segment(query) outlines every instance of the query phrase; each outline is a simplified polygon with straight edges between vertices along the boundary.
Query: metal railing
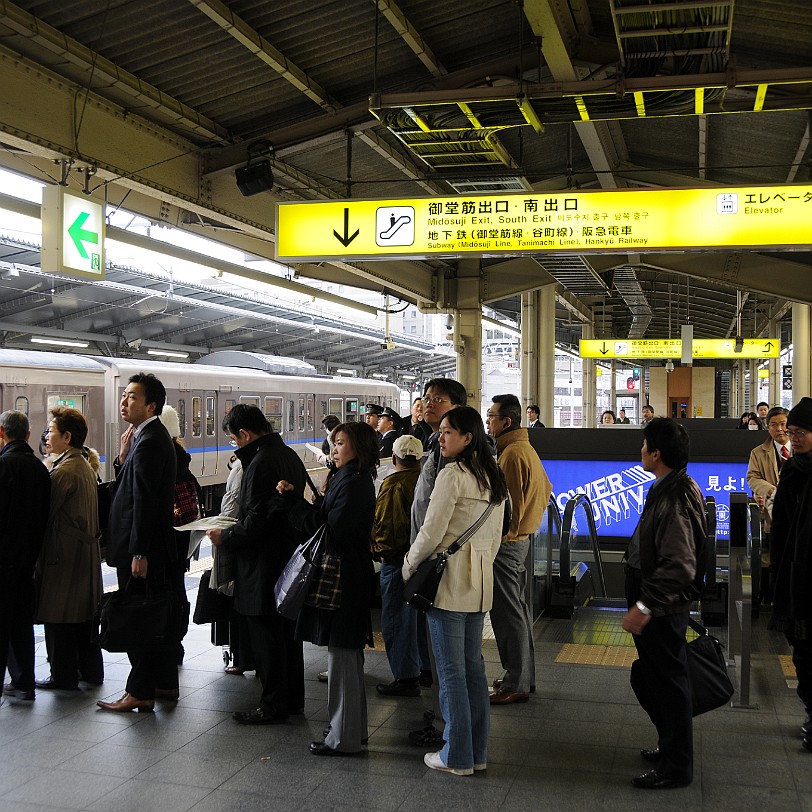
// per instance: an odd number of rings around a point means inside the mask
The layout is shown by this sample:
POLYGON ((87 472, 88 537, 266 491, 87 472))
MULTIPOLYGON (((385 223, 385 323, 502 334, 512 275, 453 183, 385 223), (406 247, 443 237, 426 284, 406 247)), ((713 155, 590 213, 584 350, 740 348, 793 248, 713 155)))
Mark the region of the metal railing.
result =
POLYGON ((559 571, 562 577, 570 572, 571 562, 571 546, 573 538, 572 529, 575 510, 581 507, 586 516, 590 540, 591 540, 594 563, 598 576, 599 587, 601 591, 600 597, 607 597, 606 584, 602 561, 599 541, 591 503, 588 497, 584 494, 577 494, 566 504, 562 523, 559 559, 559 571))

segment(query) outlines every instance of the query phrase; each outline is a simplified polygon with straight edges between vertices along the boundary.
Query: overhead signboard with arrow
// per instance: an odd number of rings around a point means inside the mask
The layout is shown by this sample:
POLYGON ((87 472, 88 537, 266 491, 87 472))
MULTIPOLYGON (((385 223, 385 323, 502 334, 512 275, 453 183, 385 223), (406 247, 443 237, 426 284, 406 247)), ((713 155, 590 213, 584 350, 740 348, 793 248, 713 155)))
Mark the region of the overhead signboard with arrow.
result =
POLYGON ((105 257, 104 250, 105 228, 104 204, 88 195, 70 192, 63 185, 45 186, 43 191, 42 212, 43 243, 42 248, 42 270, 100 280, 105 277, 105 257))
MULTIPOLYGON (((652 339, 648 340, 614 339, 580 340, 580 357, 585 358, 612 359, 680 359, 682 352, 682 339, 652 339)), ((750 359, 757 358, 765 359, 780 357, 780 341, 774 338, 748 338, 738 341, 734 338, 724 339, 694 338, 692 344, 692 357, 705 359, 734 358, 750 359)))

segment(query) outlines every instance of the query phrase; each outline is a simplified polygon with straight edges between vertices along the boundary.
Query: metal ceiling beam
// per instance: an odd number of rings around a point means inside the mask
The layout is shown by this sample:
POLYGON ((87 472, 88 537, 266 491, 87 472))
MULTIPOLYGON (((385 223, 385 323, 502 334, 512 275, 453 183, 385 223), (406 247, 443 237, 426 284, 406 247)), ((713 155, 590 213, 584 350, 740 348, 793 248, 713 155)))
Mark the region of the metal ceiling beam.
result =
MULTIPOLYGON (((788 173, 786 183, 792 183, 794 182, 805 155, 809 147, 810 139, 810 122, 808 121, 788 173)), ((812 112, 809 117, 812 118, 812 112)))
MULTIPOLYGON (((565 5, 554 0, 524 0, 523 9, 534 33, 540 39, 542 53, 554 79, 559 82, 575 82, 579 77, 570 55, 577 50, 578 30, 569 10, 565 5)), ((627 156, 625 146, 619 133, 612 136, 604 122, 579 122, 574 125, 603 188, 625 187, 627 183, 621 178, 615 178, 612 173, 619 160, 627 156)))
POLYGON ((376 0, 376 7, 390 23, 401 37, 429 71, 436 77, 444 76, 448 73, 431 49, 397 4, 392 0, 376 0))
POLYGON ((234 12, 218 0, 188 0, 191 4, 208 17, 244 47, 298 90, 325 110, 335 110, 339 106, 315 80, 291 62, 288 58, 234 12))
MULTIPOLYGON (((93 78, 93 90, 99 92, 104 89, 129 97, 140 114, 144 114, 145 107, 162 125, 178 127, 206 140, 228 141, 230 136, 227 130, 188 106, 125 70, 79 42, 6 0, 0 0, 0 16, 4 24, 22 37, 49 51, 93 78)), ((6 40, 6 44, 14 45, 13 41, 6 40)))
MULTIPOLYGON (((0 313, 19 313, 28 310, 30 305, 40 305, 44 303, 50 303, 52 299, 52 290, 43 290, 45 291, 30 292, 0 304, 0 313)), ((83 286, 85 282, 75 282, 58 286, 53 289, 53 295, 59 295, 66 292, 83 286)))
POLYGON ((385 141, 371 128, 357 133, 357 137, 411 180, 413 180, 430 195, 447 195, 449 191, 437 183, 425 180, 424 175, 412 161, 408 160, 385 141))

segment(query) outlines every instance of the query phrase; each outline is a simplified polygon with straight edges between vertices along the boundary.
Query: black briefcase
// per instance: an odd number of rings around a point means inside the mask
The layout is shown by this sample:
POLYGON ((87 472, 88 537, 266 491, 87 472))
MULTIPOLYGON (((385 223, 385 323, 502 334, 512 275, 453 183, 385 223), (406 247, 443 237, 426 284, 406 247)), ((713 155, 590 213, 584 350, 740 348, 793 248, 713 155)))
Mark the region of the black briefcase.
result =
POLYGON ((707 629, 693 619, 689 619, 689 625, 699 636, 686 645, 694 717, 725 705, 734 694, 734 687, 728 675, 725 657, 719 640, 711 635, 707 629))
POLYGON ((184 637, 189 614, 182 611, 189 605, 171 590, 141 591, 140 586, 133 586, 135 579, 130 579, 125 589, 109 594, 102 607, 100 641, 101 648, 110 652, 124 652, 161 650, 176 645, 184 637))

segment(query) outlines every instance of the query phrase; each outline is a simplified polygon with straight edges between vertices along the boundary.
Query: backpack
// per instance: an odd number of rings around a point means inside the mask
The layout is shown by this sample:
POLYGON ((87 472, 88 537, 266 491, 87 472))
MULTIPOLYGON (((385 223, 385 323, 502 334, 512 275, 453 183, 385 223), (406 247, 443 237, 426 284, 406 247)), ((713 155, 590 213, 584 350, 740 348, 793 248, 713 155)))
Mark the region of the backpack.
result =
POLYGON ((202 516, 200 487, 194 475, 190 474, 189 478, 175 485, 174 510, 174 526, 177 527, 194 521, 202 516))

